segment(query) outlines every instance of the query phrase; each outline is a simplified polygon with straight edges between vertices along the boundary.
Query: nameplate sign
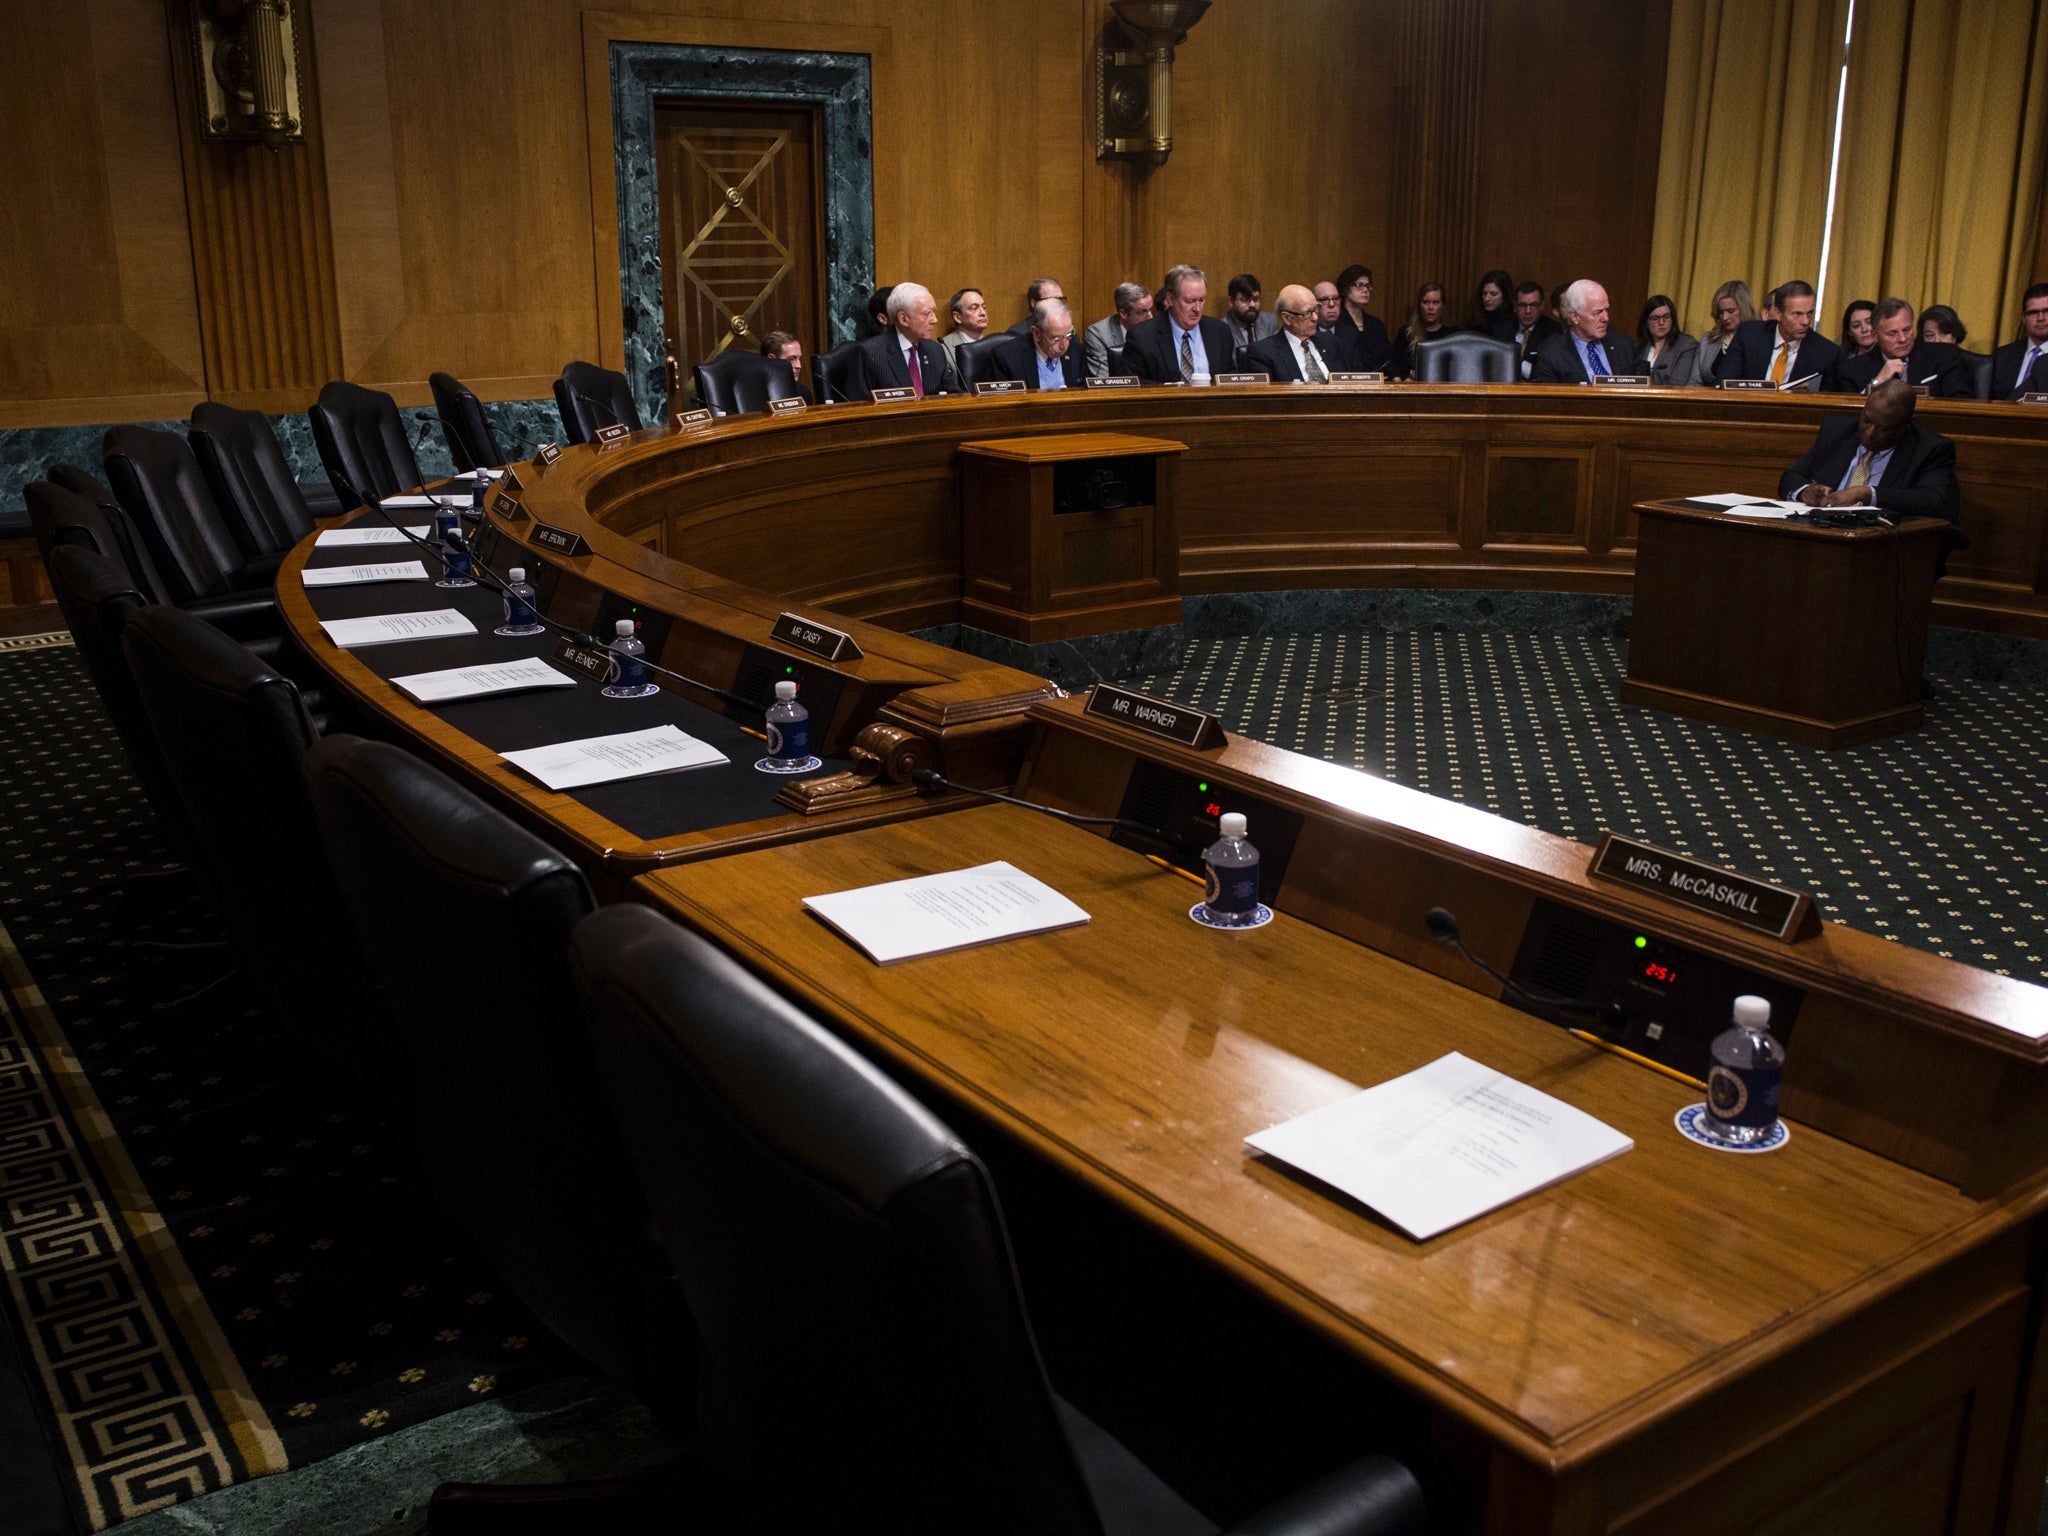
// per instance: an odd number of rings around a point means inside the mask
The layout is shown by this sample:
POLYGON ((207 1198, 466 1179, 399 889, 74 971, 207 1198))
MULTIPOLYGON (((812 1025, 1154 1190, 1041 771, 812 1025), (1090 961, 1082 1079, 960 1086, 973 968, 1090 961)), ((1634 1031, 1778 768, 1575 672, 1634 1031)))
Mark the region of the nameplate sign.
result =
POLYGON ((1605 832, 1598 846, 1589 871, 1590 875, 1705 912, 1766 936, 1787 941, 1802 937, 1817 921, 1810 895, 1741 875, 1713 865, 1680 856, 1652 845, 1605 832))
POLYGON ((1083 713, 1198 749, 1222 745, 1225 731, 1214 715, 1105 683, 1094 684, 1083 713))
POLYGON ((568 666, 598 682, 609 681, 615 669, 616 659, 609 650, 583 646, 565 639, 558 644, 553 654, 553 660, 568 666))
POLYGON ((845 632, 807 620, 785 611, 777 619, 771 631, 771 638, 778 642, 833 662, 861 658, 864 653, 854 639, 845 632))
POLYGON ((582 535, 547 524, 535 522, 530 538, 532 544, 553 550, 565 555, 574 556, 585 553, 587 547, 582 535))
POLYGON ((622 423, 614 423, 597 427, 594 434, 594 440, 601 447, 608 446, 627 437, 631 429, 622 423))
POLYGON ((2048 392, 2024 392, 2017 397, 2016 403, 2027 405, 2048 405, 2048 392))
POLYGON ((514 522, 527 520, 527 515, 518 502, 501 489, 495 494, 491 503, 491 511, 504 520, 514 522))
POLYGON ((1214 374, 1212 381, 1213 385, 1224 386, 1266 385, 1270 383, 1270 377, 1262 372, 1229 372, 1214 374))
POLYGON ((684 429, 710 422, 714 419, 713 412, 708 409, 699 408, 677 413, 672 420, 675 429, 684 429))
POLYGON ((978 396, 1016 393, 1025 391, 1027 387, 1024 380, 1006 379, 1000 380, 977 381, 974 386, 974 394, 978 396))
POLYGON ((801 412, 807 408, 808 402, 801 397, 788 397, 769 401, 769 409, 772 414, 780 415, 801 412))
POLYGON ((870 391, 870 399, 875 404, 913 401, 918 398, 915 389, 909 386, 894 386, 874 389, 870 391))
POLYGON ((1917 398, 1923 399, 1931 397, 1931 388, 1927 383, 1912 384, 1910 387, 1912 394, 1917 398))
POLYGON ((1084 387, 1090 389, 1138 388, 1143 382, 1138 376, 1126 374, 1121 375, 1091 376, 1084 380, 1084 387))
POLYGON ((1777 386, 1767 379, 1727 378, 1719 381, 1719 389, 1726 390, 1775 391, 1777 386))
POLYGON ((1332 371, 1329 375, 1330 382, 1344 384, 1382 384, 1386 382, 1385 371, 1332 371))
POLYGON ((543 469, 550 467, 562 456, 562 449, 556 444, 549 442, 540 445, 535 456, 535 462, 543 469))
POLYGON ((1621 374, 1602 374, 1592 376, 1591 382, 1594 387, 1648 387, 1653 383, 1649 375, 1621 374))
POLYGON ((499 483, 501 489, 515 496, 522 494, 526 488, 514 467, 506 466, 499 483))

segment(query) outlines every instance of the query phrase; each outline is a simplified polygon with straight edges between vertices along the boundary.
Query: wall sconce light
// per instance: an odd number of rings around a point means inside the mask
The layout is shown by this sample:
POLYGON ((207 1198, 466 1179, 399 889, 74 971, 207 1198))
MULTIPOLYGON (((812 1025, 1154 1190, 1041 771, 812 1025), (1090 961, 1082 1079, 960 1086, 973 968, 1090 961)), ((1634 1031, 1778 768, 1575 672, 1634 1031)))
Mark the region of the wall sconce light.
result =
POLYGON ((203 134, 208 140, 255 141, 275 151, 287 143, 305 140, 299 90, 300 56, 291 0, 191 0, 193 61, 198 71, 203 134))
POLYGON ((1118 22, 1135 46, 1128 50, 1112 50, 1106 37, 1098 42, 1096 54, 1096 159, 1131 158, 1163 164, 1171 152, 1171 90, 1174 50, 1209 7, 1212 0, 1110 0, 1118 22))

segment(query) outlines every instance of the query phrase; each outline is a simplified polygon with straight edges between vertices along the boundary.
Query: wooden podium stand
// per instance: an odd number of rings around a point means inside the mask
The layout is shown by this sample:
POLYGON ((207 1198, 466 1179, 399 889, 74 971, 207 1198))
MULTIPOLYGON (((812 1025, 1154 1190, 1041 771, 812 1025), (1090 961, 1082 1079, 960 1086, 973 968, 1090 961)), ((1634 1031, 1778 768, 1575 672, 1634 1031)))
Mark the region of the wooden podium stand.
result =
POLYGON ((1895 528, 1829 529, 1703 510, 1668 501, 1640 503, 1633 610, 1623 700, 1820 748, 1842 747, 1918 729, 1924 721, 1920 685, 1942 522, 1913 518, 1895 528))
POLYGON ((1182 617, 1173 508, 1181 442, 1113 433, 1081 433, 961 442, 962 621, 1014 640, 1036 643, 1178 623, 1182 617))

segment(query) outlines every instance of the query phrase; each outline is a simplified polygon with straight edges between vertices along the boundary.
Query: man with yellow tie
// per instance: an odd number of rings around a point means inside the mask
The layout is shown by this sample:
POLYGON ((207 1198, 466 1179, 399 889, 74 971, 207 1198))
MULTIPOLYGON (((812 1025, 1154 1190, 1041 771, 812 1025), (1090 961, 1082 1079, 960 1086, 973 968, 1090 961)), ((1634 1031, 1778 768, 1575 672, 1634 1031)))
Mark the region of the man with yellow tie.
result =
MULTIPOLYGON (((1959 514, 1954 445, 1949 439, 1913 424, 1915 397, 1909 385, 1893 379, 1873 387, 1858 416, 1832 416, 1822 424, 1814 444, 1781 478, 1779 496, 1819 508, 1867 507, 1892 521, 1908 517, 1936 517, 1955 525, 1959 514)), ((1961 538, 1944 535, 1944 549, 1961 546, 1961 538)))
POLYGON ((1813 329, 1816 301, 1814 288, 1802 280, 1792 280, 1774 290, 1779 304, 1777 319, 1743 322, 1715 365, 1717 379, 1762 379, 1788 389, 1811 391, 1835 389, 1839 346, 1813 329))

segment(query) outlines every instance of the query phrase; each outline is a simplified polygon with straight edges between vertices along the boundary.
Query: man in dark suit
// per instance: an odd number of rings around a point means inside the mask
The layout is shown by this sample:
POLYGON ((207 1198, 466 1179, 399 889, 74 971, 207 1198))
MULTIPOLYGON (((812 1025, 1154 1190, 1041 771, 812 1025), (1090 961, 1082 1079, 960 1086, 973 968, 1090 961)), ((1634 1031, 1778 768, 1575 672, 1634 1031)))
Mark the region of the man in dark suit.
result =
POLYGON ((900 283, 891 290, 887 305, 890 329, 860 344, 861 394, 885 387, 910 386, 919 398, 960 391, 944 345, 934 339, 938 319, 936 303, 930 291, 917 283, 900 283))
POLYGON ((1544 312, 1545 290, 1539 282, 1525 282, 1518 285, 1514 293, 1513 306, 1516 329, 1510 338, 1519 349, 1518 377, 1526 381, 1531 377, 1536 354, 1545 342, 1560 332, 1557 323, 1544 312))
POLYGON ((1959 494, 1954 472, 1955 450, 1951 440, 1913 424, 1915 397, 1909 385, 1895 378, 1872 387, 1858 416, 1836 415, 1823 422, 1813 446, 1781 476, 1779 495, 1816 507, 1868 507, 1894 518, 1922 516, 1939 518, 1953 525, 1959 516, 1959 494))
POLYGON ((1969 363, 1957 345, 1919 341, 1915 312, 1908 302, 1892 296, 1877 303, 1874 318, 1877 346, 1870 352, 1842 362, 1837 367, 1837 389, 1843 392, 1868 392, 1874 385, 1901 378, 1909 385, 1927 385, 1933 398, 1976 398, 1976 389, 1969 363))
POLYGON ((1027 287, 1026 306, 1026 317, 1007 329, 1005 334, 1011 337, 1023 338, 1028 336, 1032 323, 1031 316, 1037 305, 1046 300, 1064 300, 1063 288, 1055 278, 1041 277, 1032 281, 1027 287))
POLYGON ((1026 338, 1004 337, 989 350, 989 378, 1022 380, 1030 390, 1082 388, 1083 368, 1073 349, 1074 326, 1069 306, 1061 299, 1046 299, 1035 304, 1026 338))
POLYGON ((1840 358, 1839 346, 1813 329, 1816 299, 1813 287, 1802 280, 1792 280, 1777 289, 1778 320, 1743 322, 1715 363, 1716 378, 1762 380, 1811 392, 1835 389, 1835 370, 1840 358))
POLYGON ((1591 279, 1581 279, 1569 285, 1560 296, 1560 308, 1565 324, 1563 330, 1539 346, 1529 382, 1557 384, 1588 384, 1596 376, 1633 373, 1636 359, 1633 339, 1609 331, 1610 304, 1605 288, 1591 279))
POLYGON ((2007 402, 2024 393, 2048 392, 2048 283, 2037 283, 2025 290, 2022 301, 2022 334, 2020 339, 1994 350, 1989 398, 2007 402))
POLYGON ((1150 384, 1207 382, 1216 372, 1231 370, 1234 346, 1223 321, 1202 315, 1207 295, 1205 272, 1198 268, 1179 264, 1167 272, 1163 289, 1167 311, 1129 331, 1125 352, 1127 367, 1150 384))
POLYGON ((1280 331, 1254 343, 1245 353, 1246 368, 1261 370, 1277 382, 1320 384, 1329 382, 1329 374, 1337 369, 1339 350, 1334 331, 1326 334, 1318 329, 1319 307, 1316 295, 1304 285, 1286 285, 1278 295, 1276 311, 1280 331))

